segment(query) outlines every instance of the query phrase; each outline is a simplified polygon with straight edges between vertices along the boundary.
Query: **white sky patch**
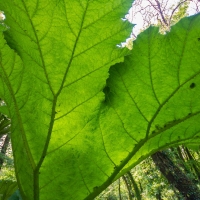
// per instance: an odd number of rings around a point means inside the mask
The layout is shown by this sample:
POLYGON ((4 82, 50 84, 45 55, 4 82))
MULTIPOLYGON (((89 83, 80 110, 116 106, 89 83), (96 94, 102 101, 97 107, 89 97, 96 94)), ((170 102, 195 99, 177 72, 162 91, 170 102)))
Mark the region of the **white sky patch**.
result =
POLYGON ((3 21, 5 18, 5 16, 3 11, 0 11, 0 21, 3 21))
POLYGON ((198 2, 196 4, 192 1, 190 2, 188 10, 188 14, 191 15, 196 14, 194 13, 200 12, 200 0, 198 0, 198 2))
MULTIPOLYGON (((147 28, 150 24, 152 25, 158 23, 157 16, 158 11, 155 10, 151 4, 151 2, 154 6, 156 4, 155 0, 135 0, 132 5, 133 5, 131 9, 130 7, 129 13, 124 17, 126 18, 121 18, 124 22, 128 19, 131 23, 135 25, 133 28, 132 35, 131 33, 130 38, 127 38, 125 42, 123 42, 116 47, 120 48, 127 47, 128 49, 132 49, 133 42, 132 42, 137 35, 143 30, 147 28), (136 7, 134 4, 135 2, 137 5, 136 7)), ((165 11, 164 16, 166 15, 171 16, 172 11, 180 2, 180 0, 159 0, 160 4, 165 7, 165 11)), ((187 11, 187 15, 190 16, 199 12, 200 12, 200 0, 190 0, 189 7, 187 11)))
MULTIPOLYGON (((136 4, 137 2, 141 5, 137 6, 134 6, 134 10, 133 11, 133 7, 129 10, 129 14, 127 15, 126 16, 131 23, 135 24, 133 31, 134 34, 137 35, 143 30, 145 26, 148 26, 147 22, 144 21, 144 16, 147 11, 150 13, 156 13, 156 11, 152 6, 148 0, 135 0, 136 4)), ((174 9, 177 4, 178 5, 179 0, 166 0, 168 1, 161 0, 163 1, 158 1, 161 2, 166 6, 165 8, 167 13, 170 14, 171 14, 172 10, 172 5, 174 9), (175 6, 173 6, 174 4, 175 6)), ((190 1, 189 7, 187 13, 188 15, 192 15, 200 11, 197 9, 200 8, 200 0, 196 0, 196 4, 192 1, 190 1)), ((150 24, 154 24, 157 22, 156 15, 151 14, 153 15, 147 15, 147 21, 150 22, 152 23, 150 24)), ((153 0, 150 1, 155 4, 153 0)))

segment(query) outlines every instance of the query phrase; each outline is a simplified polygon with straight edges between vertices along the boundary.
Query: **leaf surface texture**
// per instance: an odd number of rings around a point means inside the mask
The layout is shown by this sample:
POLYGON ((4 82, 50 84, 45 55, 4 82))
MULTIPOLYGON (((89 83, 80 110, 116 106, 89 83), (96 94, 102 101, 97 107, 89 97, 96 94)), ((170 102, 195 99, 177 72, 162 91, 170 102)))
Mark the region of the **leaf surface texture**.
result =
POLYGON ((17 179, 23 199, 63 199, 84 199, 88 194, 93 192, 93 186, 105 180, 105 175, 99 178, 95 177, 101 170, 90 164, 96 157, 92 153, 94 149, 93 140, 94 134, 92 130, 97 120, 101 103, 104 99, 103 89, 106 83, 109 67, 115 63, 123 61, 123 57, 128 51, 117 48, 116 45, 123 41, 128 36, 132 27, 128 22, 124 23, 121 19, 127 11, 130 5, 130 1, 109 1, 77 0, 73 1, 53 0, 27 1, 21 0, 0 1, 0 6, 6 15, 6 23, 10 28, 5 33, 6 43, 1 34, 1 95, 5 101, 8 108, 12 122, 12 141, 17 179))
POLYGON ((71 1, 57 0, 37 0, 32 1, 16 0, 0 0, 0 8, 6 12, 6 22, 10 29, 4 33, 5 40, 1 34, 0 43, 1 54, 0 67, 0 94, 9 109, 9 116, 12 120, 11 133, 17 179, 22 198, 30 200, 61 199, 93 199, 97 195, 117 178, 146 157, 157 150, 177 143, 194 143, 198 141, 200 127, 198 122, 200 109, 199 99, 199 68, 200 43, 198 39, 200 34, 200 15, 184 19, 172 28, 171 32, 164 35, 160 35, 157 28, 150 28, 140 35, 134 43, 131 55, 127 56, 124 63, 116 64, 123 61, 123 56, 128 54, 128 50, 117 48, 116 45, 123 41, 129 34, 132 28, 130 24, 121 20, 132 1, 78 0, 71 1))

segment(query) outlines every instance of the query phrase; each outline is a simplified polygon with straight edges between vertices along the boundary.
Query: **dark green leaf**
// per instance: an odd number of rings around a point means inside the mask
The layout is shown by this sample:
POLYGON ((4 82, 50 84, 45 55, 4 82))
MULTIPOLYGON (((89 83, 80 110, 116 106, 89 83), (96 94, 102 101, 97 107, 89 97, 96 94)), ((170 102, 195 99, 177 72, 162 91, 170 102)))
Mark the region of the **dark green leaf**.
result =
POLYGON ((7 200, 14 192, 17 188, 17 183, 9 180, 1 180, 0 183, 0 199, 3 200, 7 200))

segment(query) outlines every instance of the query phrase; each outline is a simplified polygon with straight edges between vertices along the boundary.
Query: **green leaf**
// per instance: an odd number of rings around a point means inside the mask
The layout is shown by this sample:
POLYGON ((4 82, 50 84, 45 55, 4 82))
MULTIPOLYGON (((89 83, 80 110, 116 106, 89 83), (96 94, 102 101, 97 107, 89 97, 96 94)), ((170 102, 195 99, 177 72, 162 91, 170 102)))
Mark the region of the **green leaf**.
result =
POLYGON ((104 137, 104 142, 107 153, 111 159, 119 167, 113 173, 118 174, 115 179, 134 167, 138 163, 151 154, 159 150, 173 145, 184 144, 199 144, 200 140, 200 126, 199 122, 200 118, 200 64, 199 60, 200 54, 200 43, 199 39, 200 33, 200 14, 182 19, 179 23, 172 27, 170 32, 164 35, 158 34, 158 28, 151 27, 139 35, 137 39, 133 44, 132 54, 126 58, 124 63, 118 64, 111 68, 108 82, 108 86, 110 91, 107 95, 107 104, 104 109, 104 113, 100 116, 102 134, 104 137), (112 117, 112 122, 108 121, 112 117))
POLYGON ((22 198, 30 200, 62 199, 89 200, 93 199, 118 177, 134 166, 152 153, 167 146, 185 143, 199 143, 199 116, 200 108, 199 99, 200 71, 199 67, 200 47, 199 39, 200 31, 200 15, 186 18, 173 27, 170 33, 160 35, 157 28, 150 28, 140 35, 133 45, 132 54, 125 59, 125 63, 115 65, 123 60, 123 56, 127 54, 128 50, 116 48, 116 45, 127 38, 132 26, 120 19, 129 8, 131 1, 81 0, 77 1, 43 0, 32 1, 16 0, 0 0, 0 8, 5 11, 7 25, 11 28, 4 33, 6 41, 0 35, 0 96, 4 99, 9 110, 9 116, 12 120, 11 135, 17 180, 22 198), (109 72, 110 65, 114 65, 109 72))
POLYGON ((14 192, 17 188, 17 183, 12 181, 6 180, 0 180, 0 200, 7 200, 14 192))
POLYGON ((101 104, 104 100, 103 89, 109 76, 108 72, 111 65, 123 61, 123 56, 128 53, 128 50, 118 48, 117 45, 128 37, 133 26, 121 19, 131 5, 131 1, 123 0, 100 1, 92 0, 75 0, 71 1, 49 0, 26 1, 22 0, 0 0, 0 8, 5 12, 6 18, 5 22, 10 28, 4 33, 6 41, 0 35, 0 75, 1 79, 0 88, 0 96, 4 99, 9 110, 9 116, 12 120, 11 135, 17 181, 23 199, 64 199, 85 199, 91 192, 94 196, 98 194, 93 188, 105 181, 107 175, 103 173, 101 167, 97 168, 98 164, 91 165, 91 163, 100 161, 101 155, 96 158, 95 147, 93 141, 95 128, 101 104))
POLYGON ((194 151, 199 151, 200 147, 200 145, 198 144, 190 144, 186 145, 186 147, 194 151))

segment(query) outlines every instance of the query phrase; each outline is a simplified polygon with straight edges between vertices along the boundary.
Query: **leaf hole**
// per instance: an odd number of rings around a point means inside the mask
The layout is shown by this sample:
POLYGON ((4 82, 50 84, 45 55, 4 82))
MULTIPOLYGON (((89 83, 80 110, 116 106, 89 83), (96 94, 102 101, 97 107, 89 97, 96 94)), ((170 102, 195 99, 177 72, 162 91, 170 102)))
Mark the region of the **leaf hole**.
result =
POLYGON ((195 83, 191 83, 190 88, 192 89, 197 85, 195 83))

